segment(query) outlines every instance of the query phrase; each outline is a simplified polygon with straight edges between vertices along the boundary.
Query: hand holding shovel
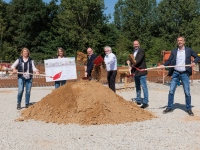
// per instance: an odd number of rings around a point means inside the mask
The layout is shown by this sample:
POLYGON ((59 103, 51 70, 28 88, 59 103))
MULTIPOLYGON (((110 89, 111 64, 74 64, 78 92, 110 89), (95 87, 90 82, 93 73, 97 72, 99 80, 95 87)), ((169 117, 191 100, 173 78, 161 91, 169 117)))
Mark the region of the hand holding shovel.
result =
POLYGON ((125 76, 128 78, 132 76, 133 76, 135 75, 131 73, 132 66, 131 68, 130 61, 128 59, 127 62, 129 71, 129 75, 125 76))

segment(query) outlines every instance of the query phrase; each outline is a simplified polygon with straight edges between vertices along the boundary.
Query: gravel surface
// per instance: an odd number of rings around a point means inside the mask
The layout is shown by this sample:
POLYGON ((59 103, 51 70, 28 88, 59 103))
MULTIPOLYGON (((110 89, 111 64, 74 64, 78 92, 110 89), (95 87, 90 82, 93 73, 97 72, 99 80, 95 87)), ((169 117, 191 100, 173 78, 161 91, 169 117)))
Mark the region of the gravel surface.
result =
MULTIPOLYGON (((25 150, 79 150, 77 149, 86 150, 133 150, 137 149, 162 150, 183 149, 200 150, 200 106, 199 97, 200 85, 199 81, 195 81, 191 87, 192 103, 195 116, 191 117, 185 112, 185 100, 182 86, 180 86, 176 89, 174 111, 168 114, 162 114, 162 112, 165 108, 167 103, 167 98, 169 86, 160 84, 148 83, 149 91, 149 101, 150 99, 148 110, 154 113, 158 117, 155 119, 142 122, 137 122, 115 125, 101 125, 83 126, 71 124, 67 125, 59 125, 52 123, 47 123, 31 120, 20 122, 14 121, 20 117, 20 111, 16 109, 16 100, 17 90, 16 88, 10 89, 0 89, 0 150, 16 150, 20 149, 25 150)), ((31 102, 37 102, 52 91, 53 87, 43 87, 39 88, 32 88, 31 102)), ((117 93, 129 101, 135 97, 135 90, 128 89, 128 90, 117 91, 117 93)), ((24 106, 24 97, 23 100, 22 106, 24 106)))

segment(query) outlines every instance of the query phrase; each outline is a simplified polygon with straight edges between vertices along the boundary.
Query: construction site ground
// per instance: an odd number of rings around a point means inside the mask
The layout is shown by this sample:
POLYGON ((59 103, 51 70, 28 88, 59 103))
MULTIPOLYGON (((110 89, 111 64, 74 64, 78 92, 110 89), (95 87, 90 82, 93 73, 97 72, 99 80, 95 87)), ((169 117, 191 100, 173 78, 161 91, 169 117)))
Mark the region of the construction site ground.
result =
MULTIPOLYGON (((16 109, 17 88, 0 88, 0 107, 1 105, 0 114, 0 149, 5 150, 17 150, 21 149, 28 150, 53 150, 51 149, 64 150, 68 149, 73 150, 81 149, 84 150, 111 150, 115 149, 120 150, 135 150, 133 149, 141 150, 145 149, 152 150, 158 150, 162 149, 169 150, 187 149, 196 150, 200 150, 200 110, 199 97, 200 85, 199 80, 195 80, 191 87, 192 105, 192 109, 194 113, 193 117, 189 116, 186 111, 185 104, 185 98, 182 86, 178 86, 175 95, 175 99, 173 107, 174 111, 168 114, 163 114, 162 111, 166 108, 167 102, 167 98, 170 86, 151 82, 148 82, 149 96, 149 106, 146 110, 154 114, 156 117, 150 120, 135 122, 131 122, 120 124, 85 125, 73 124, 60 124, 33 120, 16 121, 21 116, 21 112, 26 109, 24 108, 21 111, 16 109)), ((49 94, 51 94, 54 89, 53 85, 48 87, 33 87, 31 93, 31 103, 38 102, 49 94)), ((117 90, 117 95, 121 96, 131 103, 131 99, 135 98, 135 89, 130 90, 117 90)), ((22 107, 24 107, 24 97, 22 98, 22 107)), ((133 113, 128 114, 134 116, 134 110, 133 113)))

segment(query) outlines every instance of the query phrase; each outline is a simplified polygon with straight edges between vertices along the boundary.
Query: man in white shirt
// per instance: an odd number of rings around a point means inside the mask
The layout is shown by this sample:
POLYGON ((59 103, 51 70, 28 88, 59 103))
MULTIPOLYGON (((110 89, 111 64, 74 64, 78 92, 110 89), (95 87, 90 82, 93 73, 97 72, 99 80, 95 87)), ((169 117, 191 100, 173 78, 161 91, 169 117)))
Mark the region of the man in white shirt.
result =
POLYGON ((195 63, 198 63, 199 59, 198 55, 190 48, 185 46, 185 38, 181 36, 177 38, 177 42, 178 48, 173 49, 169 58, 164 64, 160 66, 160 68, 164 68, 164 66, 166 66, 170 65, 175 66, 174 68, 170 68, 168 75, 169 76, 171 76, 171 81, 170 88, 168 96, 168 101, 167 108, 162 112, 165 114, 173 111, 172 105, 173 107, 175 91, 177 86, 177 81, 178 83, 181 79, 183 85, 185 96, 186 106, 186 110, 189 115, 192 116, 194 115, 192 111, 190 89, 190 78, 189 78, 192 74, 192 68, 190 67, 195 66, 195 63), (192 57, 194 57, 194 61, 192 63, 191 58, 192 57), (190 64, 191 66, 185 66, 183 65, 188 65, 190 64))
POLYGON ((105 48, 104 46, 104 51, 106 55, 104 58, 104 61, 106 65, 107 75, 108 84, 109 88, 115 92, 116 92, 115 86, 115 82, 117 74, 117 59, 115 55, 115 54, 112 53, 112 51, 111 47, 107 46, 105 48))

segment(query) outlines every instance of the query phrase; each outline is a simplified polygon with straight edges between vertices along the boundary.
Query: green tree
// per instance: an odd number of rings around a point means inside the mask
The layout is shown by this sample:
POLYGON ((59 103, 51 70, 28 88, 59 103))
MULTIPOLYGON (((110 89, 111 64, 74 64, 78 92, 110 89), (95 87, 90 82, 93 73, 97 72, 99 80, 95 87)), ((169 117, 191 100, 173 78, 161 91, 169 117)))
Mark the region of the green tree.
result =
POLYGON ((200 1, 198 0, 189 0, 191 1, 185 0, 163 0, 159 3, 158 8, 159 23, 158 21, 160 34, 159 36, 162 37, 170 42, 175 44, 176 38, 179 36, 184 36, 188 39, 187 42, 188 45, 191 46, 193 42, 193 36, 196 31, 195 31, 198 27, 198 23, 196 19, 199 18, 200 14, 200 1))
POLYGON ((114 16, 114 22, 115 24, 118 29, 118 30, 122 31, 124 24, 125 21, 124 12, 126 8, 125 1, 121 0, 118 0, 117 4, 116 2, 114 9, 115 7, 114 16))
MULTIPOLYGON (((149 44, 151 44, 151 40, 153 37, 153 33, 157 33, 156 32, 154 25, 156 24, 156 20, 154 19, 157 19, 156 10, 157 5, 156 0, 145 0, 141 1, 137 0, 118 0, 118 1, 115 6, 114 18, 114 22, 119 30, 121 35, 116 44, 117 46, 120 40, 121 41, 123 41, 127 43, 122 45, 126 46, 124 47, 121 46, 121 50, 123 49, 131 53, 133 52, 132 44, 133 40, 138 40, 141 42, 142 46, 147 52, 148 54, 148 51, 152 45, 149 44)), ((127 59, 128 55, 127 57, 122 57, 123 59, 127 59)), ((126 60, 121 60, 122 63, 126 60)))
POLYGON ((26 47, 28 48, 33 52, 41 52, 42 50, 42 46, 44 45, 43 40, 46 38, 45 33, 48 22, 48 15, 45 7, 46 7, 42 0, 12 0, 9 4, 7 8, 7 20, 8 24, 7 35, 8 35, 7 42, 8 42, 13 45, 13 48, 17 48, 18 52, 22 47, 26 47))
POLYGON ((148 64, 152 65, 153 64, 158 64, 156 63, 161 62, 162 64, 162 58, 163 60, 161 53, 163 50, 166 51, 170 51, 173 47, 173 45, 164 39, 163 38, 153 37, 150 42, 150 44, 151 46, 146 54, 146 62, 147 60, 148 64))
POLYGON ((59 40, 63 42, 63 47, 67 50, 67 54, 69 55, 73 53, 74 54, 78 51, 86 51, 87 46, 88 47, 92 47, 97 53, 101 48, 102 50, 102 45, 101 41, 104 37, 102 32, 101 34, 102 29, 105 28, 105 24, 107 20, 106 16, 104 14, 103 16, 104 6, 104 1, 102 0, 75 0, 77 1, 71 0, 62 0, 61 3, 60 10, 60 14, 58 15, 59 21, 59 30, 58 30, 60 35, 59 40))
POLYGON ((3 52, 2 54, 3 50, 3 45, 4 43, 3 42, 5 37, 6 25, 5 16, 6 12, 5 14, 6 10, 6 5, 7 7, 6 3, 5 3, 1 0, 0 1, 0 11, 1 9, 0 14, 0 59, 3 59, 3 52))

